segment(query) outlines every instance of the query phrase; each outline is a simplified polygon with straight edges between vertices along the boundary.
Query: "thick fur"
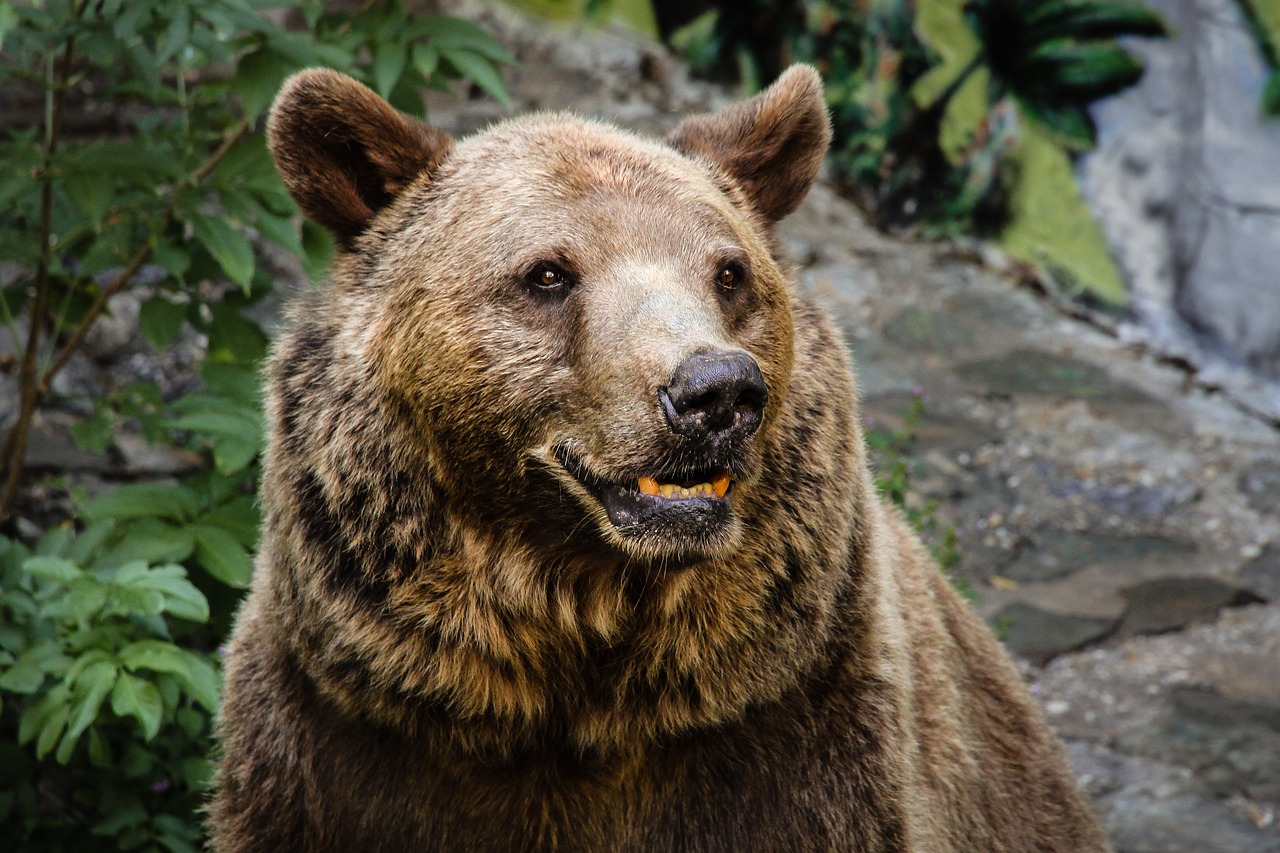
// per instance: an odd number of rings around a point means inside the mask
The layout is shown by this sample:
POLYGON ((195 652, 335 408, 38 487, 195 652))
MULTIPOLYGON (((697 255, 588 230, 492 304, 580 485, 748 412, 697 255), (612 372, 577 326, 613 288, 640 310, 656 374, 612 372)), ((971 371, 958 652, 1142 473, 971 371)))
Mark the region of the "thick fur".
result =
POLYGON ((769 231, 807 193, 830 138, 817 74, 797 66, 755 99, 686 122, 662 143, 561 114, 521 117, 461 142, 397 114, 356 82, 332 72, 305 72, 287 82, 270 117, 270 148, 303 210, 336 232, 342 247, 330 284, 300 300, 269 364, 270 441, 263 494, 266 523, 255 579, 228 652, 218 777, 210 815, 217 850, 661 851, 1100 851, 1106 848, 1058 745, 997 642, 949 586, 900 515, 879 500, 867 469, 850 366, 830 319, 789 285, 769 231), (749 352, 769 387, 761 427, 721 465, 734 473, 729 513, 708 524, 680 520, 619 529, 558 454, 568 453, 610 483, 697 468, 696 449, 674 437, 656 400, 675 367, 690 353, 724 348, 749 352), (546 261, 566 272, 566 287, 548 295, 529 282, 546 261), (740 274, 729 290, 715 283, 727 263, 740 274))

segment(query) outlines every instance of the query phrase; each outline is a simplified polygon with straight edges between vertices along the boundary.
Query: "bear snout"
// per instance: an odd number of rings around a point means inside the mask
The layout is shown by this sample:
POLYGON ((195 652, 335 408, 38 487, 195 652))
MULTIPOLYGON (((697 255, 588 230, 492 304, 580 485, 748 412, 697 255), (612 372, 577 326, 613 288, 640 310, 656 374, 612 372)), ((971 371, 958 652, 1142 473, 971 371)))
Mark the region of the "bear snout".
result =
POLYGON ((768 397, 767 387, 758 365, 750 354, 741 350, 697 352, 687 357, 677 366, 667 386, 659 389, 658 396, 670 430, 694 443, 711 448, 723 447, 748 438, 759 428, 768 397))

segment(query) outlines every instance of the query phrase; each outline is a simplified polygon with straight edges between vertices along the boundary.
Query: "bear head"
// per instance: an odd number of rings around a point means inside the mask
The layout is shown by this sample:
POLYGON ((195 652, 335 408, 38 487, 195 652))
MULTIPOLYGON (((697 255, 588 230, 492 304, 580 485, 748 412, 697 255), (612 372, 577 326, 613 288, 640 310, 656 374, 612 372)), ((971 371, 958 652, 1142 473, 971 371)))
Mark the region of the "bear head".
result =
POLYGON ((631 559, 675 566, 731 550, 741 542, 743 513, 734 505, 774 486, 761 471, 761 438, 772 428, 793 368, 793 340, 788 285, 771 247, 770 225, 796 207, 814 179, 830 137, 819 79, 812 69, 797 65, 760 96, 714 114, 686 120, 661 144, 571 116, 544 114, 511 120, 462 142, 396 111, 362 85, 334 71, 305 71, 288 81, 270 116, 269 143, 288 187, 306 214, 329 229, 360 272, 335 278, 368 293, 367 310, 352 319, 364 333, 357 345, 428 449, 434 474, 453 504, 478 519, 527 528, 533 538, 586 532, 631 559))

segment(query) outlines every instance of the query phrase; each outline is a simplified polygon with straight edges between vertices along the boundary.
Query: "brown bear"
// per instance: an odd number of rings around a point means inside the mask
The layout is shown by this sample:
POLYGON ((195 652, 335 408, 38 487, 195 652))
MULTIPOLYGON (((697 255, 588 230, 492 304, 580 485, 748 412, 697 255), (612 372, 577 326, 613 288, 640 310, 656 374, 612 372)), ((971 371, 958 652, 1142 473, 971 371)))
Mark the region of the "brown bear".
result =
POLYGON ((397 112, 357 81, 331 71, 306 71, 288 80, 269 115, 269 148, 303 212, 332 231, 340 248, 329 285, 299 299, 269 361, 267 405, 271 427, 263 490, 265 528, 253 585, 230 644, 211 825, 214 848, 225 851, 1027 851, 1099 851, 1107 848, 1058 744, 999 644, 949 585, 903 517, 879 498, 868 471, 850 366, 833 321, 789 282, 770 229, 806 196, 830 141, 819 76, 797 65, 759 96, 683 123, 661 142, 560 113, 514 118, 461 141, 397 112))

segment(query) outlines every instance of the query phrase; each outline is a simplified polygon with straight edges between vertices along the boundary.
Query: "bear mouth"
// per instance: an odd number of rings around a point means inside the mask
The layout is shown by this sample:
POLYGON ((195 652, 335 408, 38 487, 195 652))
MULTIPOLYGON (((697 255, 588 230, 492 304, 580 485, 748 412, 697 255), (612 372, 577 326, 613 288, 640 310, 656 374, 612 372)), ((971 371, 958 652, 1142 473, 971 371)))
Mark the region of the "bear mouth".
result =
POLYGON ((570 475, 598 500, 615 528, 622 534, 637 533, 658 524, 676 533, 676 528, 691 524, 701 527, 718 525, 727 519, 730 501, 735 483, 729 470, 724 468, 708 468, 687 470, 678 473, 657 471, 622 482, 612 482, 594 473, 564 445, 557 445, 554 450, 557 460, 570 475))

